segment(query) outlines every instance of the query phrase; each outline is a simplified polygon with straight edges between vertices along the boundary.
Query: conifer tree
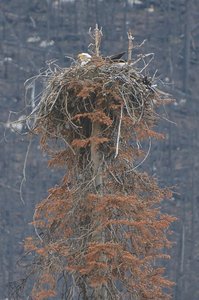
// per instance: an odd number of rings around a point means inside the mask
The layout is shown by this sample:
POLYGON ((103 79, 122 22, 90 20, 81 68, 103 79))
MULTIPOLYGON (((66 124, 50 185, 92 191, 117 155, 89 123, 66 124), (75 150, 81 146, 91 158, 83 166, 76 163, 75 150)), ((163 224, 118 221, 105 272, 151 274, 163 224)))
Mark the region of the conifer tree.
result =
MULTIPOLYGON (((49 190, 49 195, 36 206, 33 223, 36 235, 26 238, 25 245, 26 252, 33 254, 33 260, 28 273, 33 276, 32 299, 37 300, 56 298, 54 299, 129 299, 138 300, 151 299, 155 300, 170 299, 169 290, 173 284, 163 276, 164 269, 159 266, 158 260, 169 256, 163 254, 163 250, 171 245, 167 238, 169 227, 174 218, 160 211, 161 201, 172 197, 169 189, 159 187, 156 180, 145 172, 139 171, 139 167, 145 159, 147 155, 140 146, 143 141, 148 141, 150 146, 152 138, 161 139, 165 136, 153 130, 158 120, 157 107, 167 101, 167 95, 156 89, 150 79, 143 75, 140 69, 136 68, 136 61, 132 61, 133 35, 129 32, 128 62, 114 62, 101 56, 99 49, 102 32, 96 27, 92 33, 94 52, 90 61, 83 65, 77 63, 69 68, 48 70, 48 79, 40 102, 34 111, 35 119, 33 131, 40 136, 40 146, 49 156, 49 167, 60 167, 66 170, 65 174, 60 183, 49 190)), ((143 55, 139 60, 144 60, 143 55)))

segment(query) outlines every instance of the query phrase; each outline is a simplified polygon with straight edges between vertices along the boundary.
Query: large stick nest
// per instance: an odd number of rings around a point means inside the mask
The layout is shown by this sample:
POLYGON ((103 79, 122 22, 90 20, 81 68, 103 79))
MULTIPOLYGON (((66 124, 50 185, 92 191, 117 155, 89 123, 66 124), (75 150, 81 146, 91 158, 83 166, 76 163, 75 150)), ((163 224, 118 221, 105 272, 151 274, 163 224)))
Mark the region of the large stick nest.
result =
POLYGON ((139 72, 133 64, 115 62, 94 56, 89 63, 83 66, 77 63, 69 68, 58 69, 51 73, 48 78, 45 90, 39 103, 34 111, 35 115, 34 131, 41 134, 42 138, 45 143, 47 139, 60 138, 65 141, 74 154, 77 150, 88 148, 94 138, 106 157, 111 157, 116 156, 119 151, 129 139, 137 142, 144 137, 143 132, 149 135, 151 126, 154 126, 157 116, 153 107, 162 102, 161 95, 155 88, 150 80, 139 72), (100 132, 97 137, 92 135, 92 125, 95 123, 100 124, 100 132))

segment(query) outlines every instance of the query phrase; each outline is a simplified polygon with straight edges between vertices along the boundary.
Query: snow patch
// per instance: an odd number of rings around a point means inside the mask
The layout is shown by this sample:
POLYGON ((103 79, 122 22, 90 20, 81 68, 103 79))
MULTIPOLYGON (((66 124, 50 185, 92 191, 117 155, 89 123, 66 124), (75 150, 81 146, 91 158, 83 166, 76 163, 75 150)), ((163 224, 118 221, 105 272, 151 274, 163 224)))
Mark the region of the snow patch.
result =
POLYGON ((40 43, 40 47, 45 48, 49 46, 53 46, 55 42, 53 40, 47 41, 48 40, 44 40, 40 43))
POLYGON ((12 122, 8 121, 4 126, 9 129, 13 132, 18 132, 18 133, 22 132, 22 130, 25 124, 24 124, 26 120, 26 115, 21 115, 17 121, 12 122))
POLYGON ((135 5, 133 4, 138 5, 144 4, 143 3, 143 1, 139 0, 128 0, 128 3, 131 5, 135 5))
POLYGON ((27 41, 28 43, 32 43, 39 42, 40 41, 40 37, 38 36, 32 36, 28 38, 27 41))

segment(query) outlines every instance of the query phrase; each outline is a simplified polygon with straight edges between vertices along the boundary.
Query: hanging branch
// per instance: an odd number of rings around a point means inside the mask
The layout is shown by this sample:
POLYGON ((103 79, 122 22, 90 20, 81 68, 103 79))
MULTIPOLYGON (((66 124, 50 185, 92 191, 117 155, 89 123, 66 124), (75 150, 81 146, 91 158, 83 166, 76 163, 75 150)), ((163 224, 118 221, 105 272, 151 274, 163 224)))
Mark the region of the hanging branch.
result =
POLYGON ((118 132, 117 139, 116 148, 115 157, 113 158, 116 158, 118 156, 119 148, 120 135, 121 129, 122 120, 123 114, 123 105, 121 105, 121 110, 119 123, 118 128, 118 132))

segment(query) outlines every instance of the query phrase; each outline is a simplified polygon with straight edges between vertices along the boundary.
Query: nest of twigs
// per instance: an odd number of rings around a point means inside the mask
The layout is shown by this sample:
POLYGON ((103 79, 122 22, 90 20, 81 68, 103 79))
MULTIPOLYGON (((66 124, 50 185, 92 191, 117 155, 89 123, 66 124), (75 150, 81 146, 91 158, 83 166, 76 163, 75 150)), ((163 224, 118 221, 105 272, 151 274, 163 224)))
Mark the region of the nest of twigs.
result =
POLYGON ((91 143, 95 138, 95 142, 106 157, 113 158, 117 156, 126 146, 126 142, 130 140, 137 142, 144 138, 143 132, 149 133, 150 129, 154 124, 157 117, 154 111, 154 107, 161 101, 159 92, 153 87, 153 83, 145 76, 140 73, 133 64, 114 62, 98 57, 94 56, 88 64, 82 66, 78 63, 74 66, 57 70, 52 73, 48 78, 46 87, 39 104, 35 115, 36 119, 34 130, 43 136, 44 145, 48 138, 53 139, 61 138, 67 144, 69 149, 75 154, 86 153, 81 149, 89 149, 91 143), (94 123, 100 125, 100 130, 97 134, 93 134, 92 129, 94 123))

